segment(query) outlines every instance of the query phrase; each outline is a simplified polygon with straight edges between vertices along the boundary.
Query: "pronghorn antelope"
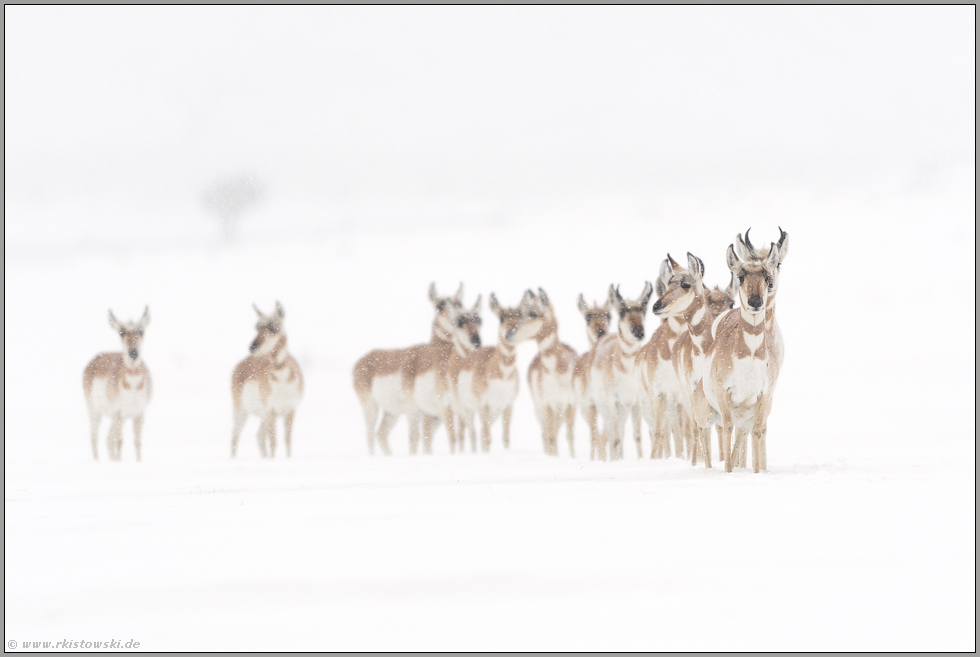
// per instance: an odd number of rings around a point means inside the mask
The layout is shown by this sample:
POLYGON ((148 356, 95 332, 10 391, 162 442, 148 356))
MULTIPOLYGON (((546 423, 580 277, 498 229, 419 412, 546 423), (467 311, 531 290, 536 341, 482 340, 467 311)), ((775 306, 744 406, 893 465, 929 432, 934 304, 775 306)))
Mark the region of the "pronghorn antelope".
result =
POLYGON ((561 423, 565 423, 570 456, 574 457, 574 429, 576 401, 572 378, 578 355, 573 348, 559 341, 557 322, 554 310, 545 291, 539 287, 537 296, 532 298, 534 302, 534 313, 540 317, 542 323, 535 337, 538 345, 538 352, 528 369, 528 383, 536 414, 541 427, 545 453, 558 456, 558 434, 561 423))
MULTIPOLYGON (((652 447, 651 458, 664 458, 670 456, 670 433, 674 435, 674 456, 683 457, 685 435, 681 425, 683 414, 681 383, 673 364, 673 347, 686 329, 682 322, 674 317, 661 315, 661 324, 653 333, 649 342, 641 348, 637 356, 637 365, 644 394, 641 409, 649 428, 652 447)), ((661 264, 656 286, 658 302, 665 296, 674 276, 675 263, 669 255, 661 264)), ((655 302, 653 314, 658 315, 658 307, 655 302)))
POLYGON ((772 396, 783 358, 782 338, 775 316, 775 301, 781 264, 788 252, 788 234, 780 229, 780 239, 765 252, 752 246, 747 233, 745 241, 739 234, 735 244, 729 246, 726 255, 728 265, 738 281, 739 309, 730 311, 720 317, 712 328, 714 343, 704 364, 704 375, 694 394, 694 418, 698 426, 706 427, 712 422, 722 425, 723 443, 727 472, 744 463, 745 437, 751 431, 753 442, 753 471, 767 470, 766 447, 767 421, 772 402, 772 396), (733 433, 735 437, 735 451, 731 452, 733 433))
POLYGON ((738 287, 735 282, 735 277, 732 273, 728 287, 723 290, 717 285, 711 290, 706 292, 708 307, 713 316, 717 317, 726 312, 734 307, 734 302, 738 293, 738 287))
POLYGON ((586 332, 591 347, 575 363, 572 376, 576 402, 590 430, 590 458, 594 460, 600 455, 600 445, 602 445, 602 458, 604 458, 605 448, 598 427, 598 411, 589 394, 589 385, 592 363, 595 353, 595 348, 600 339, 608 333, 611 320, 612 297, 608 297, 604 305, 595 304, 589 307, 583 295, 579 294, 577 305, 586 322, 586 332))
MULTIPOLYGON (((408 418, 410 450, 414 453, 418 445, 418 416, 421 411, 426 451, 431 451, 432 436, 441 417, 445 417, 449 403, 446 371, 449 355, 453 352, 454 311, 460 307, 463 291, 462 282, 454 297, 439 297, 434 281, 429 288, 429 298, 436 311, 429 343, 401 349, 374 350, 358 360, 353 369, 353 383, 365 416, 369 453, 374 454, 376 440, 385 454, 391 454, 388 436, 398 417, 404 413, 408 418), (383 416, 379 427, 378 421, 379 412, 383 416)), ((450 421, 447 425, 452 442, 453 435, 450 421)))
POLYGON ((610 295, 615 303, 618 314, 618 330, 616 334, 604 336, 596 346, 589 377, 589 394, 603 420, 603 430, 600 441, 600 458, 605 458, 606 440, 611 439, 608 456, 612 459, 623 459, 623 438, 627 416, 631 415, 638 454, 641 456, 640 421, 641 388, 635 368, 635 360, 645 334, 644 323, 647 307, 653 292, 653 286, 647 281, 642 292, 636 300, 628 301, 621 296, 618 289, 610 286, 610 295))
POLYGON ((710 350, 712 341, 711 328, 714 317, 709 308, 706 289, 703 282, 704 266, 700 258, 687 253, 688 268, 684 269, 668 255, 668 263, 671 270, 664 294, 654 303, 652 311, 655 315, 666 318, 670 329, 681 333, 671 348, 671 361, 679 384, 678 404, 679 424, 689 448, 692 464, 696 463, 699 456, 703 457, 706 467, 711 467, 710 445, 707 441, 710 434, 693 425, 692 406, 693 390, 700 379, 706 352, 710 350))
POLYGON ((480 330, 482 323, 480 308, 482 295, 478 295, 474 305, 468 310, 461 308, 450 308, 451 324, 454 328, 453 333, 453 350, 448 357, 446 378, 448 389, 447 396, 447 410, 444 417, 447 427, 451 453, 455 453, 458 445, 459 452, 463 453, 465 446, 465 432, 469 429, 473 451, 476 451, 476 441, 475 426, 471 421, 468 425, 464 420, 465 410, 461 406, 455 391, 458 375, 468 360, 481 345, 480 330))
MULTIPOLYGON (((732 273, 728 287, 723 290, 717 285, 710 291, 707 292, 707 300, 709 309, 713 317, 717 318, 721 315, 734 307, 734 302, 738 294, 738 287, 735 282, 735 277, 732 273)), ((715 426, 719 449, 719 457, 722 461, 725 455, 725 451, 723 447, 722 428, 719 424, 715 426)))
MULTIPOLYGON (((509 448, 510 427, 513 405, 518 393, 519 383, 516 361, 516 345, 535 336, 544 322, 534 312, 531 292, 526 291, 519 307, 502 307, 492 292, 489 298, 489 309, 499 318, 498 343, 495 347, 481 347, 464 357, 457 351, 451 379, 457 412, 460 416, 459 441, 462 450, 463 431, 468 427, 471 438, 471 450, 476 452, 475 421, 478 416, 481 426, 481 445, 483 452, 490 449, 490 428, 499 416, 503 420, 503 447, 509 448)), ((457 333, 464 339, 469 335, 464 324, 457 333)))
POLYGON ((141 345, 145 330, 151 320, 147 306, 139 322, 121 323, 109 310, 109 324, 120 336, 123 352, 100 353, 89 362, 83 371, 83 386, 90 419, 91 442, 94 458, 98 458, 98 430, 103 416, 109 416, 111 423, 107 438, 107 451, 111 460, 121 459, 123 420, 132 419, 136 459, 141 460, 141 437, 144 413, 152 394, 152 381, 148 370, 141 357, 141 345))
POLYGON ((253 304, 258 320, 256 326, 257 333, 249 348, 250 355, 240 362, 233 371, 231 384, 233 401, 233 425, 231 455, 235 456, 240 435, 248 416, 253 415, 258 416, 261 422, 258 433, 259 450, 263 457, 274 458, 276 445, 275 425, 277 417, 284 418, 284 437, 287 456, 291 455, 292 430, 295 412, 303 393, 303 378, 298 363, 287 351, 287 342, 284 326, 284 309, 277 300, 274 312, 267 316, 253 304))

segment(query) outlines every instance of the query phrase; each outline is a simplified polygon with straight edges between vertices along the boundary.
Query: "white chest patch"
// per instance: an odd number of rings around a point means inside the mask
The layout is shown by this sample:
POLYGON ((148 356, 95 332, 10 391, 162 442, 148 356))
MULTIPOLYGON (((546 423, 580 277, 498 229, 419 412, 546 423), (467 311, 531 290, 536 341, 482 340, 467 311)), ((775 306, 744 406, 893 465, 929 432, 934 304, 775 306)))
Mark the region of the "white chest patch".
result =
POLYGON ((442 412, 444 404, 444 400, 443 396, 438 394, 436 375, 435 371, 430 371, 416 377, 414 390, 415 402, 419 410, 429 415, 440 416, 442 412))
POLYGON ((400 373, 389 374, 389 375, 376 377, 372 382, 371 395, 382 410, 388 413, 397 415, 408 411, 409 402, 402 388, 402 378, 400 373))
POLYGON ((489 384, 482 401, 484 405, 488 406, 490 410, 491 419, 495 419, 500 414, 504 408, 513 405, 514 401, 517 397, 518 389, 517 381, 494 379, 489 384))
POLYGON ((759 360, 748 356, 748 358, 734 359, 732 371, 726 386, 732 402, 737 405, 742 405, 754 403, 758 397, 768 391, 767 361, 759 360))
POLYGON ((743 336, 748 349, 754 354, 759 347, 761 346, 764 339, 764 334, 762 331, 757 335, 753 335, 743 331, 743 336))

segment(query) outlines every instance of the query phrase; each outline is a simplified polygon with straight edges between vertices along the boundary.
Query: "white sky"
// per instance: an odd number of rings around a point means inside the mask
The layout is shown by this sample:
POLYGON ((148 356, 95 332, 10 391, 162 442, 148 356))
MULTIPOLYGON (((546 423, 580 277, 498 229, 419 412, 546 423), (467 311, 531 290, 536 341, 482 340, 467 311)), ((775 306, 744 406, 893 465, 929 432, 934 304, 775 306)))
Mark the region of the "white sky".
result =
POLYGON ((175 196, 195 194, 216 175, 253 171, 282 194, 352 198, 392 196, 494 198, 517 194, 632 192, 662 185, 698 185, 747 180, 852 182, 897 170, 912 171, 972 164, 975 153, 975 7, 698 7, 528 8, 284 7, 17 7, 5 7, 5 178, 7 194, 27 199, 76 194, 175 196))

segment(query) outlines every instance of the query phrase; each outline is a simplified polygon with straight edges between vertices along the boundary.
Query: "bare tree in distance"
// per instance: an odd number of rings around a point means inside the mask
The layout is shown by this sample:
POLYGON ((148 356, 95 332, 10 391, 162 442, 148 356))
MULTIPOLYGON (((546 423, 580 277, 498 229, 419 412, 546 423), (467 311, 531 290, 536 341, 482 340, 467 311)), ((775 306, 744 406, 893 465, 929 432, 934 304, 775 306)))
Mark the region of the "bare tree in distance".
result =
POLYGON ((235 238, 242 213, 256 206, 262 198, 262 186, 253 176, 240 175, 216 181, 202 194, 202 202, 206 210, 219 220, 224 241, 231 242, 235 238))

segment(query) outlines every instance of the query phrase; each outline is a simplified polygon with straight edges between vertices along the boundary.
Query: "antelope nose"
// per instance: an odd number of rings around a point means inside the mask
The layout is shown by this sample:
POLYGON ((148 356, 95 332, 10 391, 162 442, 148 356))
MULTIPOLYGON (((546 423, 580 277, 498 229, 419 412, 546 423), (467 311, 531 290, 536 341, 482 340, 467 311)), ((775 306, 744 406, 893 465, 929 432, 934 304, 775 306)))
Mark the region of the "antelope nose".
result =
POLYGON ((597 339, 602 337, 606 334, 606 330, 600 329, 596 331, 596 337, 597 339))
POLYGON ((471 335, 471 342, 474 347, 480 347, 481 345, 481 340, 479 335, 471 335))
POLYGON ((250 344, 249 349, 250 353, 254 353, 258 348, 259 345, 257 341, 254 341, 250 344))
POLYGON ((136 360, 138 357, 138 350, 134 348, 130 348, 128 352, 129 355, 132 360, 136 360))
POLYGON ((657 313, 663 309, 664 305, 662 300, 658 299, 653 305, 652 307, 652 311, 653 313, 657 313))
POLYGON ((760 309, 763 303, 763 299, 758 296, 753 296, 748 298, 748 305, 752 308, 756 310, 760 309))
POLYGON ((631 332, 637 340, 642 340, 644 336, 644 327, 641 325, 635 325, 631 327, 631 332))

